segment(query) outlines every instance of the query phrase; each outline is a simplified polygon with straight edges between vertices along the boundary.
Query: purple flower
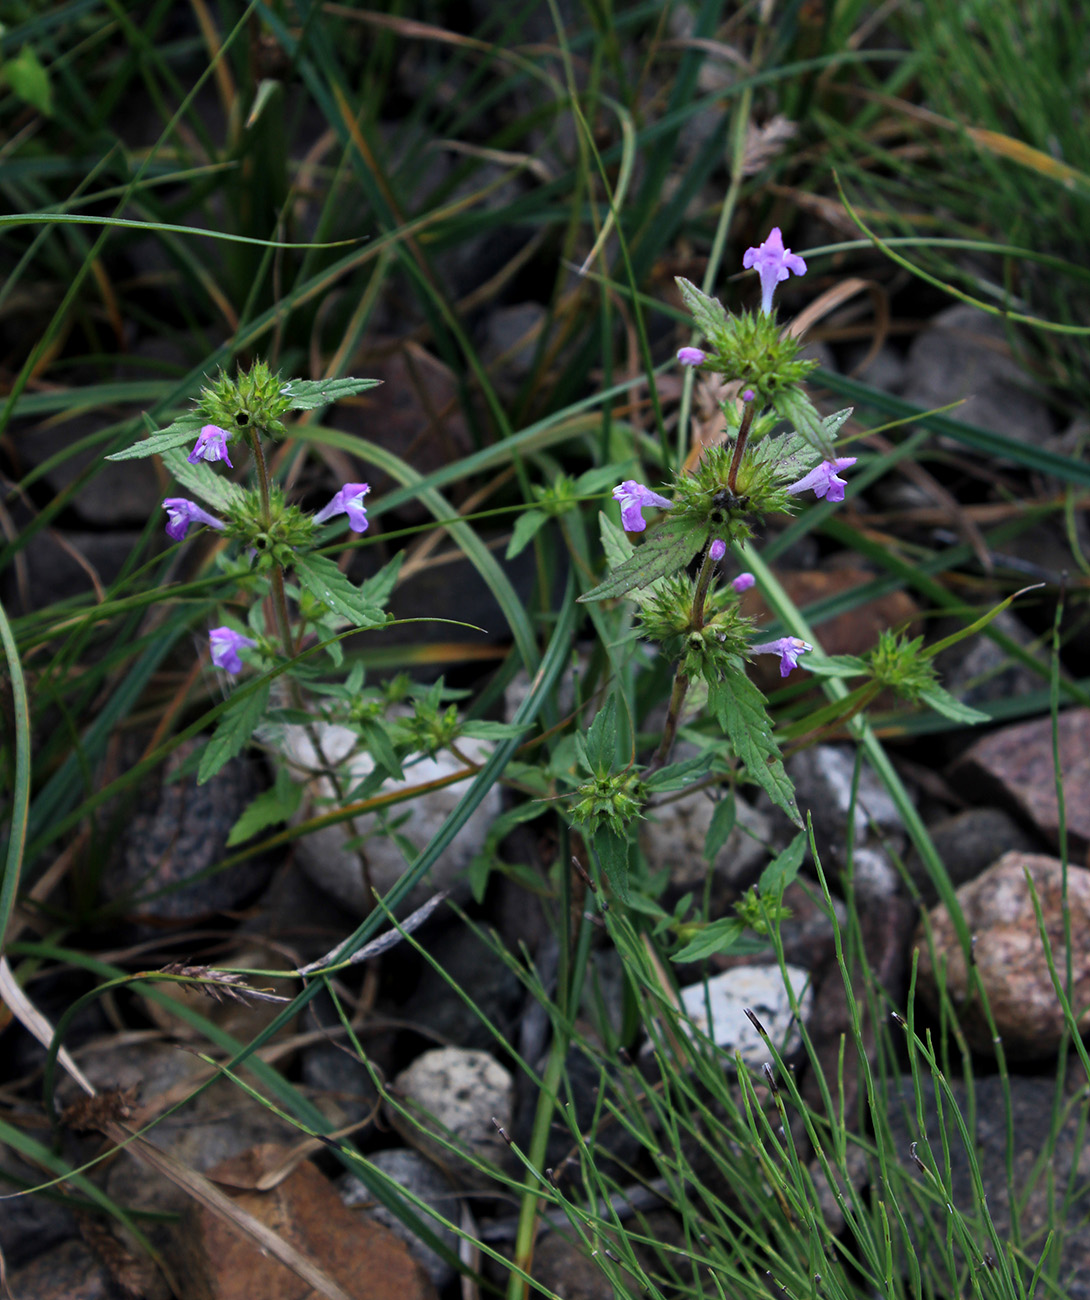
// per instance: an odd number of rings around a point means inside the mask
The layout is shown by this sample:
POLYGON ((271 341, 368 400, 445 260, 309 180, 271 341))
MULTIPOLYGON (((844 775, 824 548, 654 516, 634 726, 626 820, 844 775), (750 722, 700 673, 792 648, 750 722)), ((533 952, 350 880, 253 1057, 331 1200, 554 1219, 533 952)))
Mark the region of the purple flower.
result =
POLYGON ((798 659, 801 654, 812 651, 813 647, 798 637, 788 636, 771 642, 754 645, 749 648, 749 653, 773 653, 781 656, 780 669, 780 677, 787 677, 794 668, 798 666, 798 659))
POLYGON ((203 524, 220 530, 226 527, 224 522, 211 515, 194 502, 183 498, 168 498, 163 501, 163 505, 168 513, 167 534, 172 540, 180 542, 184 539, 191 524, 203 524))
POLYGON ((709 551, 709 557, 712 562, 718 562, 722 559, 726 552, 726 543, 720 539, 716 539, 711 544, 709 551))
POLYGON ((824 461, 802 478, 786 488, 788 493, 795 494, 812 489, 816 497, 821 498, 826 497, 832 503, 844 501, 846 482, 838 477, 839 471, 850 467, 856 463, 856 457, 837 458, 833 462, 824 461))
POLYGON ((687 366, 700 366, 706 361, 706 355, 701 349, 694 347, 682 347, 677 354, 677 359, 680 364, 687 366))
POLYGON ((753 389, 747 388, 741 392, 741 400, 747 403, 752 402, 755 398, 755 393, 753 389))
POLYGON ((228 456, 227 445, 228 433, 220 427, 210 424, 201 429, 194 447, 186 459, 192 464, 196 464, 201 460, 213 462, 223 460, 233 469, 233 465, 228 456))
POLYGON ((746 572, 740 574, 732 580, 731 584, 736 593, 741 594, 755 585, 756 580, 753 574, 746 572))
POLYGON ((236 674, 241 671, 243 665, 238 653, 240 648, 256 646, 256 641, 236 632, 227 626, 211 629, 209 635, 212 663, 229 673, 236 674))
POLYGON ((773 293, 777 284, 787 279, 790 271, 800 276, 806 273, 807 268, 804 259, 784 247, 780 227, 774 227, 765 241, 761 245, 747 249, 743 258, 743 266, 747 269, 754 268, 758 270, 762 288, 762 313, 771 313, 773 293))
POLYGON ((361 534, 367 530, 369 525, 362 499, 371 491, 368 483, 346 483, 335 495, 329 503, 313 517, 316 524, 321 524, 336 515, 343 513, 347 514, 351 531, 361 534))
POLYGON ((631 532, 642 532, 646 527, 646 523, 642 516, 642 508, 652 506, 668 509, 672 506, 671 502, 634 480, 625 480, 613 490, 612 496, 621 504, 622 523, 625 530, 631 532))

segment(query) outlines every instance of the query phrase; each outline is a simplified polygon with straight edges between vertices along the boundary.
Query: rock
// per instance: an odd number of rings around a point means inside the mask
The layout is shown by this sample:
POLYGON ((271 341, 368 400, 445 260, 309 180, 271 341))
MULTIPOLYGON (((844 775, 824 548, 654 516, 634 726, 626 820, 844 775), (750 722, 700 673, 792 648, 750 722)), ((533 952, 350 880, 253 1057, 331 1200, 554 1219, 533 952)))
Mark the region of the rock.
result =
POLYGON ((400 1011, 401 1018, 453 1045, 486 1050, 495 1042, 493 1033, 483 1021, 484 1016, 509 1040, 515 1033, 526 996, 522 985, 492 948, 484 944, 462 926, 446 928, 428 943, 428 952, 445 974, 441 976, 431 964, 425 964, 418 986, 400 1011), (472 993, 473 1008, 451 990, 448 978, 472 993))
MULTIPOLYGON (((1065 1026, 1041 944, 1033 903, 1023 872, 1028 871, 1034 883, 1057 969, 1065 971, 1062 863, 1047 856, 1014 852, 1006 854, 979 877, 956 891, 965 919, 974 940, 973 958, 1008 1058, 1032 1059, 1047 1055, 1056 1049, 1065 1026)), ((964 953, 944 904, 928 913, 936 962, 945 965, 945 985, 970 1045, 979 1052, 990 1052, 993 1046, 987 1021, 976 999, 969 1000, 968 974, 964 953)), ((1067 897, 1072 935, 1077 939, 1072 954, 1073 987, 1071 1004, 1079 1013, 1082 1032, 1090 1029, 1090 953, 1082 939, 1090 928, 1090 871, 1070 866, 1067 875, 1067 897)), ((919 950, 919 986, 931 1002, 938 1004, 935 968, 922 924, 914 941, 919 950)))
MULTIPOLYGON (((797 1049, 801 1042, 787 989, 778 966, 736 968, 680 990, 684 1010, 698 1030, 706 1034, 731 1059, 738 1050, 747 1066, 757 1069, 773 1059, 764 1039, 745 1013, 747 1008, 756 1016, 781 1055, 789 1055, 797 1049)), ((785 968, 803 1020, 807 1018, 812 1002, 809 971, 789 965, 785 968)))
MULTIPOLYGON (((450 1183, 434 1165, 414 1150, 402 1148, 375 1151, 367 1156, 368 1161, 447 1220, 458 1221, 458 1202, 450 1183)), ((365 1184, 355 1175, 347 1174, 338 1181, 338 1191, 344 1203, 365 1217, 382 1224, 405 1243, 411 1256, 422 1266, 437 1289, 441 1289, 455 1277, 455 1269, 411 1232, 395 1215, 375 1198, 365 1184)), ((456 1256, 459 1249, 459 1239, 454 1232, 422 1214, 424 1220, 456 1256)))
MULTIPOLYGON (((298 1250, 353 1297, 361 1293, 361 1279, 366 1279, 365 1291, 370 1300, 434 1300, 435 1291, 426 1274, 397 1237, 381 1224, 355 1213, 342 1202, 334 1185, 306 1160, 268 1191, 251 1190, 262 1176, 287 1158, 288 1148, 260 1146, 215 1167, 209 1174, 234 1201, 298 1250)), ((187 1278, 187 1295, 196 1300, 302 1300, 317 1294, 293 1271, 202 1204, 189 1210, 177 1229, 172 1254, 179 1274, 187 1278)))
POLYGON ((109 900, 124 904, 127 916, 162 927, 163 923, 187 923, 242 906, 268 881, 270 863, 253 858, 210 876, 186 883, 223 858, 228 832, 258 790, 254 767, 245 757, 230 760, 213 779, 199 786, 194 772, 180 777, 176 774, 197 747, 196 741, 183 743, 167 759, 160 782, 142 790, 125 827, 119 864, 104 875, 103 890, 109 900), (167 888, 170 892, 151 898, 167 888))
POLYGON ((849 348, 846 368, 848 375, 874 389, 893 394, 901 394, 906 378, 906 357, 889 345, 882 345, 872 354, 870 346, 849 348))
MULTIPOLYGON (((297 841, 296 859, 309 878, 358 917, 366 916, 373 908, 372 888, 384 895, 398 882, 410 864, 395 840, 384 832, 384 821, 376 814, 367 814, 342 824, 321 828, 297 841), (346 841, 366 837, 359 850, 346 848, 346 841), (365 859, 369 881, 365 876, 361 856, 365 859)), ((475 855, 481 850, 492 824, 502 808, 502 789, 494 784, 431 871, 430 876, 412 890, 399 909, 402 914, 419 906, 439 890, 448 890, 463 898, 469 895, 464 873, 475 855)), ((410 843, 417 854, 427 846, 466 791, 473 772, 460 781, 430 791, 390 810, 391 821, 409 812, 409 819, 397 827, 397 835, 410 843)), ((466 770, 463 763, 445 751, 436 756, 405 764, 405 782, 389 778, 380 786, 383 794, 439 780, 466 770)), ((313 747, 303 727, 292 725, 280 728, 278 744, 291 763, 311 772, 319 765, 313 747)), ((356 745, 358 737, 349 728, 317 723, 323 752, 328 763, 337 766, 356 745)), ((343 763, 355 784, 375 768, 370 754, 361 751, 343 763)), ((486 741, 465 740, 462 746, 468 757, 483 764, 494 748, 486 741)), ((312 786, 322 800, 332 800, 334 790, 327 778, 316 778, 312 786)))
POLYGON ((541 1237, 535 1245, 532 1272, 536 1282, 561 1300, 613 1300, 617 1293, 609 1277, 591 1257, 586 1249, 560 1232, 554 1231, 541 1237))
MULTIPOLYGON (((975 1112, 975 1132, 971 1130, 972 1158, 979 1169, 989 1215, 1001 1242, 1012 1240, 1012 1194, 1015 1202, 1020 1238, 1034 1262, 1040 1254, 1047 1234, 1055 1232, 1046 1267, 1051 1273, 1057 1255, 1061 1263, 1046 1293, 1069 1300, 1090 1300, 1090 1237, 1086 1227, 1088 1211, 1087 1178, 1090 1167, 1082 1126, 1086 1125, 1088 1105, 1085 1091, 1076 1099, 1079 1083, 1072 1080, 1058 1108, 1064 1119, 1055 1136, 1051 1127, 1056 1105, 1056 1085, 1053 1077, 977 1076, 973 1082, 974 1102, 970 1109, 965 1084, 955 1079, 949 1083, 966 1124, 975 1112), (1010 1088, 1010 1118, 1014 1141, 1009 1181, 1007 1159, 1008 1118, 1005 1091, 1010 1088)), ((925 1074, 923 1081, 925 1133, 918 1130, 915 1085, 911 1077, 891 1080, 882 1109, 890 1121, 893 1157, 899 1159, 912 1181, 931 1181, 910 1164, 911 1143, 919 1141, 923 1159, 929 1142, 935 1166, 942 1171, 945 1160, 933 1085, 925 1074)), ((943 1094, 941 1101, 950 1152, 953 1206, 968 1218, 969 1236, 984 1249, 990 1237, 982 1214, 976 1213, 970 1159, 951 1115, 951 1101, 943 1094)), ((897 1197, 907 1214, 912 1233, 940 1278, 947 1277, 941 1254, 946 1248, 949 1216, 945 1195, 897 1197)), ((927 1289, 929 1294, 958 1294, 950 1277, 946 1288, 927 1289)), ((876 1165, 872 1170, 872 1185, 881 1174, 876 1165)), ((957 1264, 964 1270, 963 1256, 957 1250, 957 1264)))
MULTIPOLYGON (((954 766, 950 776, 954 784, 968 795, 1020 811, 1054 846, 1058 845, 1059 819, 1052 745, 1052 721, 1049 716, 997 730, 976 742, 954 766)), ((1064 787, 1066 826, 1071 852, 1090 862, 1090 709, 1080 708, 1064 710, 1058 718, 1058 748, 1064 787)))
POLYGON ((904 399, 926 410, 963 398, 961 404, 945 414, 948 419, 993 431, 1034 446, 1049 445, 1055 432, 1047 404, 1035 393, 1027 375, 1013 360, 1005 326, 999 319, 967 304, 959 304, 941 312, 913 342, 908 357, 904 399))
MULTIPOLYGON (((72 499, 72 508, 82 523, 103 529, 140 526, 161 507, 162 498, 172 494, 164 491, 151 458, 105 463, 102 458, 108 446, 101 444, 66 456, 45 473, 45 481, 55 495, 66 489, 91 465, 98 468, 79 488, 72 499)), ((16 437, 17 451, 28 467, 37 467, 82 439, 116 424, 115 420, 92 414, 70 416, 61 424, 40 425, 31 429, 23 429, 16 437)), ((133 443, 144 436, 141 429, 133 434, 133 443)))
MULTIPOLYGON (((705 841, 717 804, 705 791, 695 791, 651 810, 640 824, 640 842, 651 873, 667 871, 671 886, 679 892, 703 889, 709 866, 704 854, 705 841)), ((725 896, 744 885, 769 858, 768 844, 773 836, 771 820, 740 798, 735 798, 736 825, 714 861, 713 911, 723 910, 725 896)))
MULTIPOLYGON (((989 703, 1017 698, 1044 687, 1049 679, 1010 657, 1004 649, 983 632, 951 647, 937 657, 937 666, 942 684, 946 690, 971 707, 981 707, 989 703)), ((1017 617, 1006 610, 994 617, 990 626, 1026 649, 1032 645, 1033 637, 1017 617)))
MULTIPOLYGON (((1037 846, 1008 813, 1001 809, 984 807, 969 809, 941 820, 928 828, 933 843, 955 887, 964 884, 973 879, 1008 851, 1033 852, 1037 846)), ((913 849, 906 858, 906 868, 928 906, 937 901, 937 892, 919 855, 913 849)))
POLYGON ((452 1047, 424 1052, 394 1080, 394 1091, 404 1102, 412 1120, 393 1110, 390 1120, 406 1140, 445 1169, 456 1165, 459 1182, 476 1187, 491 1185, 489 1177, 462 1161, 434 1134, 444 1134, 479 1160, 506 1165, 507 1147, 493 1123, 493 1118, 510 1133, 513 1112, 514 1082, 510 1073, 485 1052, 452 1047))
POLYGON ((548 312, 544 305, 534 300, 490 310, 484 320, 484 338, 481 348, 481 356, 497 383, 513 395, 519 384, 527 378, 532 368, 540 334, 547 324, 548 312))
POLYGON ((21 1268, 17 1268, 7 1276, 8 1292, 15 1300, 131 1300, 131 1294, 115 1285, 107 1268, 88 1247, 78 1240, 67 1241, 21 1268))
MULTIPOLYGON (((844 863, 845 834, 852 795, 855 766, 855 749, 846 745, 818 745, 795 755, 788 763, 788 772, 796 786, 796 797, 800 810, 811 813, 818 852, 839 867, 844 863)), ((866 842, 872 822, 880 835, 899 841, 903 838, 903 827, 896 807, 884 786, 865 761, 862 765, 854 813, 854 842, 857 847, 866 842)))
MULTIPOLYGON (((44 1194, 14 1196, 4 1201, 0 1213, 0 1253, 8 1269, 16 1269, 66 1240, 78 1236, 79 1228, 75 1213, 58 1200, 44 1194)), ((27 1164, 9 1147, 0 1145, 0 1193, 10 1195, 23 1187, 37 1186, 51 1176, 27 1164)))
MULTIPOLYGON (((380 1100, 380 1095, 365 1065, 350 1047, 346 1050, 336 1042, 320 1041, 309 1045, 302 1053, 303 1078, 316 1103, 325 1113, 335 1115, 337 1127, 360 1122, 375 1114, 380 1100)), ((365 1044, 369 1053, 374 1044, 370 1041, 365 1044)))

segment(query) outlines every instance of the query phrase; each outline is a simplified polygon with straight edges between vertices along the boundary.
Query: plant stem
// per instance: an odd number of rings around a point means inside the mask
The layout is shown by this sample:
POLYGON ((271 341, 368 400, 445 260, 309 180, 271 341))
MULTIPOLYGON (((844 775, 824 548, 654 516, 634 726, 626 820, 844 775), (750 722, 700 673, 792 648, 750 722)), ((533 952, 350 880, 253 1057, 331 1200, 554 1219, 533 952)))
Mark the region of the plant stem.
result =
MULTIPOLYGON (((295 650, 286 598, 283 567, 274 561, 271 576, 274 612, 278 633, 286 655, 289 659, 294 656, 295 650)), ((254 427, 247 430, 247 437, 253 454, 261 503, 263 528, 268 532, 272 523, 271 500, 267 465, 259 433, 254 427)))
POLYGON ((689 679, 679 666, 672 690, 667 717, 660 746, 649 766, 650 770, 656 770, 665 764, 674 743, 680 719, 682 706, 689 686, 689 679))
POLYGON ((736 441, 728 475, 727 486, 731 493, 735 493, 737 475, 754 416, 756 404, 754 400, 746 403, 736 441))

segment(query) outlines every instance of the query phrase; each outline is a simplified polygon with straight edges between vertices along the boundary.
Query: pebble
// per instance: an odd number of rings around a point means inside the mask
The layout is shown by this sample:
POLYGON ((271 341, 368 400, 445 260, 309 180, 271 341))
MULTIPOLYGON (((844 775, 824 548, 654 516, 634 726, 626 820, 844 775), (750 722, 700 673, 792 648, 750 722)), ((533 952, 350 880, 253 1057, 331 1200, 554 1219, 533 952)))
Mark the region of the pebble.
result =
MULTIPOLYGON (((1031 895, 1023 873, 1028 872, 1035 887, 1058 971, 1065 971, 1062 866, 1059 860, 1043 855, 1014 852, 1006 854, 975 880, 957 889, 957 897, 974 942, 973 959, 1006 1053, 1009 1059, 1033 1059, 1050 1055, 1060 1042, 1065 1022, 1044 955, 1031 895)), ((937 965, 946 969, 945 984, 970 1045, 977 1051, 990 1053, 994 1047, 987 1021, 975 997, 970 997, 966 959, 945 905, 938 905, 928 914, 937 965)), ((1073 943, 1073 1007, 1083 1011, 1079 1023, 1083 1033, 1090 1028, 1090 956, 1083 938, 1090 929, 1090 870, 1072 866, 1067 872, 1067 899, 1073 943)), ((919 985, 928 1000, 938 1005, 936 970, 922 923, 913 941, 919 950, 919 985)))
MULTIPOLYGON (((651 810, 640 824, 640 840, 650 873, 667 872, 672 887, 680 891, 703 889, 709 867, 704 854, 705 841, 717 804, 705 791, 695 791, 651 810)), ((771 818, 736 797, 736 824, 715 859, 713 892, 723 893, 742 886, 769 858, 767 846, 772 837, 771 818)))
MULTIPOLYGON (((1059 820, 1052 738, 1052 719, 1048 716, 997 730, 976 742, 958 761, 951 772, 952 783, 966 795, 1018 811, 1041 832, 1051 845, 1058 846, 1059 820)), ((1090 859, 1090 708, 1071 708, 1060 713, 1058 721, 1058 744, 1064 791, 1066 825, 1071 852, 1085 863, 1090 859)))
MULTIPOLYGON (((403 1147, 371 1152, 367 1157, 369 1162, 448 1221, 458 1221, 458 1203, 450 1183, 432 1163, 415 1151, 403 1147)), ((411 1232, 396 1215, 377 1200, 362 1180, 353 1174, 346 1174, 337 1183, 343 1203, 364 1215, 389 1229, 407 1245, 410 1254, 424 1269, 437 1289, 441 1289, 455 1277, 455 1269, 411 1232)), ((416 1211, 456 1256, 459 1248, 459 1239, 456 1234, 421 1212, 416 1211)))
MULTIPOLYGON (((367 915, 373 907, 373 896, 364 877, 359 851, 345 846, 348 841, 366 837, 361 849, 367 860, 371 887, 385 895, 401 878, 411 864, 393 838, 382 832, 377 814, 366 814, 347 822, 315 830, 296 842, 296 861, 311 880, 359 918, 367 915)), ((494 784, 424 880, 411 891, 398 910, 403 913, 420 906, 438 890, 448 890, 463 898, 469 897, 465 876, 470 862, 482 848, 492 823, 502 810, 502 788, 494 784)), ((389 811, 390 821, 411 814, 395 831, 418 853, 425 849, 467 790, 472 775, 456 783, 435 789, 389 811)), ((382 794, 439 780, 465 770, 462 762, 445 751, 405 766, 405 782, 388 778, 381 786, 382 794)), ((280 745, 292 762, 310 770, 317 766, 314 749, 302 726, 282 727, 280 745)), ((357 735, 345 727, 317 724, 324 754, 330 763, 337 764, 355 745, 357 735)), ((361 751, 346 763, 353 784, 361 780, 375 768, 370 754, 361 751)), ((461 748, 475 762, 486 762, 493 748, 487 741, 466 740, 461 748)), ((333 789, 327 778, 316 778, 312 788, 323 800, 333 797, 333 789)))
MULTIPOLYGON (((1000 808, 980 807, 965 810, 936 822, 928 828, 933 844, 955 887, 968 883, 1008 851, 1033 852, 1036 847, 1031 838, 1007 812, 1000 808)), ((937 902, 938 894, 922 860, 913 849, 906 858, 906 869, 919 890, 924 903, 929 906, 937 902)))
POLYGON ((8 1293, 16 1300, 127 1300, 131 1293, 123 1292, 113 1281, 106 1267, 88 1247, 78 1240, 71 1240, 60 1245, 7 1275, 8 1293))
POLYGON ((455 1047, 425 1051, 395 1078, 393 1091, 403 1099, 410 1114, 416 1111, 416 1123, 391 1108, 390 1121, 408 1142, 448 1171, 456 1164, 459 1183, 479 1187, 492 1183, 486 1174, 458 1158, 435 1134, 449 1133, 454 1143, 479 1160, 506 1165, 507 1147, 493 1123, 493 1119, 511 1133, 515 1082, 511 1074, 486 1052, 455 1047))
MULTIPOLYGON (((746 1066, 757 1069, 773 1059, 766 1042, 746 1014, 747 1009, 755 1015, 782 1056, 789 1055, 797 1049, 801 1041, 787 989, 779 966, 738 967, 680 990, 684 1010, 699 1031, 708 1035, 716 1045, 731 1058, 739 1051, 746 1066)), ((809 971, 789 964, 785 970, 804 1021, 813 1002, 809 971)))
POLYGON ((909 350, 904 399, 926 411, 962 398, 960 405, 945 413, 946 418, 992 431, 1034 446, 1048 445, 1056 434, 1046 402, 1032 391, 1024 370, 1013 361, 1007 332, 1001 320, 968 304, 957 304, 940 313, 914 340, 909 350))

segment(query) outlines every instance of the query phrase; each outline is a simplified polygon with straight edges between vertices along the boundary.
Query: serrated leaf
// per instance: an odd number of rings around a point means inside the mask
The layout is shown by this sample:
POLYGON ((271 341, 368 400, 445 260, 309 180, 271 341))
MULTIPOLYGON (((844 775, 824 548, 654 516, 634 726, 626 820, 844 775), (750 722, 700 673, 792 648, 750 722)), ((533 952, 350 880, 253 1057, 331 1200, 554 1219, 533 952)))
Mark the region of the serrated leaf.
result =
POLYGON ((120 461, 146 457, 163 453, 191 442, 205 422, 198 414, 184 416, 175 421, 164 430, 148 437, 119 452, 114 453, 106 457, 106 461, 120 461))
POLYGON ((264 716, 269 697, 270 683, 266 681, 261 683, 253 690, 235 699, 218 719, 216 729, 203 752, 198 770, 198 785, 204 784, 243 748, 264 716))
POLYGON ((580 603, 624 596, 634 589, 648 587, 659 579, 682 570, 704 545, 708 535, 708 525, 691 519, 667 519, 660 524, 650 539, 635 550, 634 554, 598 586, 578 598, 580 603))
POLYGON ((365 599, 359 589, 327 557, 311 554, 296 558, 294 568, 303 585, 320 601, 357 627, 370 628, 385 626, 386 615, 379 606, 365 599))
MULTIPOLYGON (((636 549, 627 537, 623 529, 612 520, 603 512, 599 512, 600 536, 604 554, 611 570, 615 571, 635 555, 636 549)), ((648 603, 663 586, 663 579, 656 579, 645 587, 635 588, 629 597, 642 607, 648 603)))
POLYGON ((540 530, 548 522, 548 515, 542 511, 530 508, 519 515, 515 522, 511 539, 505 553, 505 560, 511 560, 522 552, 540 530))
POLYGON ((764 696, 741 669, 727 669, 722 680, 713 681, 709 686, 709 707, 728 736, 735 754, 744 765, 751 780, 760 785, 797 826, 802 823, 795 803, 793 785, 787 776, 779 750, 774 738, 764 696))
POLYGON ((653 793, 666 793, 680 790, 707 773, 715 760, 716 756, 714 749, 708 749, 693 757, 657 770, 647 777, 644 783, 647 790, 653 793))
POLYGON ((764 868, 758 882, 758 888, 762 898, 772 898, 779 901, 787 887, 796 877, 809 846, 806 834, 800 831, 789 845, 764 868))
POLYGON ((315 381, 293 380, 281 387, 281 396, 290 399, 292 410, 309 410, 332 404, 347 397, 352 396, 381 384, 382 380, 372 379, 340 378, 315 381))
POLYGON ((293 780, 285 768, 278 772, 274 786, 255 797, 239 817, 231 829, 226 842, 228 848, 244 842, 265 829, 290 820, 298 810, 303 797, 303 786, 293 780))
POLYGON ((180 447, 162 453, 163 463, 177 482, 189 491, 192 495, 218 511, 225 512, 240 504, 243 496, 243 490, 224 475, 218 473, 207 463, 190 464, 180 447))
POLYGON ((629 899, 628 878, 628 845, 627 838, 621 836, 607 826, 602 826, 595 832, 592 843, 601 867, 615 894, 621 901, 627 903, 629 899))
POLYGON ((827 460, 835 460, 835 447, 822 418, 810 399, 797 389, 786 389, 776 393, 772 400, 772 405, 777 414, 792 424, 798 433, 827 460))
POLYGON ((941 715, 958 722, 972 724, 991 721, 990 715, 975 709, 958 700, 938 684, 919 690, 919 698, 931 708, 941 715))
POLYGON ((729 320, 727 312, 719 301, 705 294, 688 280, 681 277, 674 277, 684 301, 696 323, 708 339, 712 341, 729 329, 729 320))
POLYGON ((359 590, 361 597, 365 603, 384 607, 396 584, 405 553, 401 551, 373 576, 361 583, 359 590))
POLYGON ((672 955, 671 960, 675 962, 695 962, 714 955, 726 953, 732 949, 744 935, 746 927, 744 922, 735 917, 713 921, 684 947, 672 955))
POLYGON ((612 770, 616 757, 616 698, 612 694, 597 715, 586 735, 584 753, 588 768, 592 773, 605 774, 612 770))
POLYGON ((706 835, 703 855, 708 864, 713 864, 726 843, 735 826, 737 813, 734 791, 730 791, 716 803, 706 835))

